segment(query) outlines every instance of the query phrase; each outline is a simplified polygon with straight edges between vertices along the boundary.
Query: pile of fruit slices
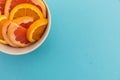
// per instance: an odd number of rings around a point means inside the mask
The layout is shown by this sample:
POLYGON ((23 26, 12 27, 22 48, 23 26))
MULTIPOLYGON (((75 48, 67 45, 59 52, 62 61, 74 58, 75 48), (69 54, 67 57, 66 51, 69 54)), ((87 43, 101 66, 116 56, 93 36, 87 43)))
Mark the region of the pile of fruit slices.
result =
POLYGON ((24 47, 28 46, 33 43, 40 39, 42 36, 47 26, 48 22, 47 15, 47 11, 46 6, 42 0, 0 0, 0 43, 2 44, 9 45, 13 47, 24 47))

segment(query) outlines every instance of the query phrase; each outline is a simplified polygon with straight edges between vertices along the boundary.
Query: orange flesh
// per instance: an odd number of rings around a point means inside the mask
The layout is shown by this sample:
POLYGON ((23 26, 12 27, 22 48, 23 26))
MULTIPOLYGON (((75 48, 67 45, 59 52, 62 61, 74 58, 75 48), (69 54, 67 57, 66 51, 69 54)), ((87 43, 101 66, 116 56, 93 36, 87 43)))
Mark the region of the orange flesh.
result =
POLYGON ((34 41, 35 40, 39 40, 42 36, 45 30, 46 26, 42 26, 40 27, 39 27, 34 31, 33 36, 34 41))
POLYGON ((18 11, 14 14, 18 16, 14 16, 13 20, 14 19, 17 19, 15 18, 26 16, 33 17, 35 21, 36 20, 40 18, 39 17, 37 14, 37 12, 36 14, 33 10, 33 12, 29 9, 19 9, 19 11, 18 11), (30 13, 31 14, 26 14, 26 13, 30 13), (32 16, 35 15, 37 16, 32 16), (21 12, 22 12, 22 13, 21 14, 21 12))

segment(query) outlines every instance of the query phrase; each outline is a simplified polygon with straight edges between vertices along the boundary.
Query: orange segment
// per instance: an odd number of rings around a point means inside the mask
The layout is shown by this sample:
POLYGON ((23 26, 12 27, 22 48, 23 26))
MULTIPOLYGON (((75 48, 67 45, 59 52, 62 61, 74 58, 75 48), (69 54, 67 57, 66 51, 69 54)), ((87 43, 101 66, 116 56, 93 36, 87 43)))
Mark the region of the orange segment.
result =
POLYGON ((9 19, 11 20, 15 19, 19 17, 28 16, 33 17, 35 21, 36 20, 42 18, 44 18, 43 14, 41 14, 43 13, 39 10, 40 9, 35 6, 31 4, 23 3, 25 4, 20 4, 15 7, 14 7, 10 13, 10 15, 9 19))
POLYGON ((27 31, 27 38, 30 42, 34 42, 39 39, 40 39, 40 38, 42 35, 45 29, 48 22, 48 20, 46 19, 40 19, 36 21, 32 24, 30 26, 27 31))
POLYGON ((37 40, 39 40, 42 36, 46 28, 46 26, 40 26, 42 27, 38 27, 33 33, 32 39, 37 40))
POLYGON ((8 43, 4 40, 2 32, 3 25, 7 18, 6 16, 2 15, 0 17, 0 43, 5 44, 6 44, 8 43))

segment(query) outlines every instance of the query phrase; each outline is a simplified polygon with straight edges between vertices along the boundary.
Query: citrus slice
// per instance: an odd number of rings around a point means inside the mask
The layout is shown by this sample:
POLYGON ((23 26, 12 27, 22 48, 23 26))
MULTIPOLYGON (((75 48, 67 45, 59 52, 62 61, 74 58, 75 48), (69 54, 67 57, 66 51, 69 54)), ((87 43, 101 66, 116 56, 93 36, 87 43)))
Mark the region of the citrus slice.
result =
POLYGON ((10 46, 15 47, 19 47, 13 43, 8 37, 8 28, 11 23, 11 21, 6 21, 4 25, 3 24, 2 33, 5 40, 10 46))
POLYGON ((40 19, 36 21, 32 24, 30 26, 27 31, 27 38, 30 42, 34 42, 39 39, 40 39, 40 38, 44 32, 47 24, 48 22, 48 20, 46 19, 40 19))
POLYGON ((4 12, 7 17, 8 17, 12 9, 16 6, 20 4, 27 3, 32 4, 39 8, 42 12, 45 18, 46 16, 46 7, 43 1, 44 0, 6 0, 5 8, 4 12))
POLYGON ((25 4, 20 4, 16 6, 11 10, 9 19, 11 20, 15 19, 19 17, 28 16, 33 17, 35 21, 36 20, 42 18, 44 18, 42 12, 39 10, 40 9, 35 6, 30 4, 24 3, 25 4))
POLYGON ((4 39, 2 32, 3 25, 4 23, 7 18, 6 16, 2 15, 0 15, 0 43, 3 44, 7 44, 7 43, 4 39))
POLYGON ((33 17, 25 16, 23 17, 21 17, 13 20, 13 22, 25 28, 27 28, 31 25, 34 20, 33 17))
POLYGON ((19 24, 13 23, 12 22, 8 28, 8 36, 9 38, 13 43, 19 47, 25 47, 29 45, 30 43, 27 39, 26 35, 27 29, 23 27, 18 25, 19 24))
POLYGON ((0 0, 0 15, 3 15, 4 13, 4 8, 6 0, 0 0))

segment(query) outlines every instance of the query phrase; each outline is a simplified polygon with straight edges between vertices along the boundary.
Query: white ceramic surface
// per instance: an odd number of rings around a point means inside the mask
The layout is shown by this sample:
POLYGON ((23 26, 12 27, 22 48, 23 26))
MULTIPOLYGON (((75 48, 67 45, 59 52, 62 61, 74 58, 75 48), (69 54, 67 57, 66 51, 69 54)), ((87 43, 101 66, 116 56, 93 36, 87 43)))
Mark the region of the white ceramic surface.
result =
POLYGON ((49 22, 46 30, 41 39, 35 43, 27 47, 23 48, 14 48, 6 45, 0 44, 0 51, 7 54, 14 55, 21 55, 29 53, 36 49, 40 46, 41 46, 43 42, 44 42, 48 35, 50 30, 51 24, 51 16, 50 11, 45 1, 44 1, 47 7, 48 14, 48 18, 49 22))

